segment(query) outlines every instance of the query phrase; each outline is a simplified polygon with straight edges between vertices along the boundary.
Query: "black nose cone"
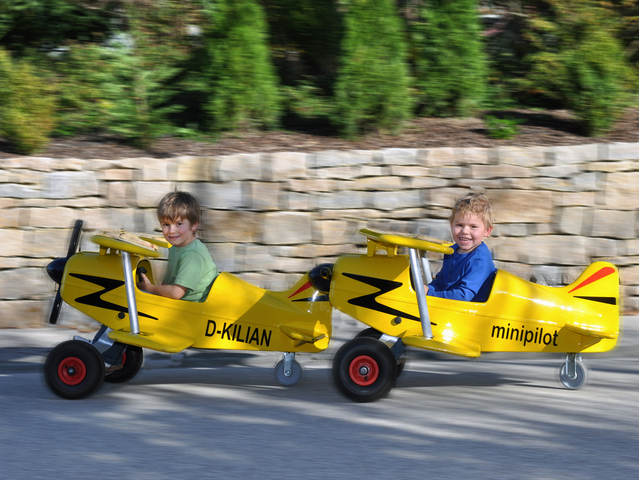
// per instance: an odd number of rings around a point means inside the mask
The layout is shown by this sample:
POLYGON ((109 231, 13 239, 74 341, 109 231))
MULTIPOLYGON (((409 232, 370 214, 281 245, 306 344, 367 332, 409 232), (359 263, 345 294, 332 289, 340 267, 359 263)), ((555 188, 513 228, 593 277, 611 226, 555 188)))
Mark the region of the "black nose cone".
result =
POLYGON ((67 260, 67 258, 60 258, 53 261, 46 267, 47 273, 52 280, 58 284, 61 284, 62 279, 64 270, 67 260))

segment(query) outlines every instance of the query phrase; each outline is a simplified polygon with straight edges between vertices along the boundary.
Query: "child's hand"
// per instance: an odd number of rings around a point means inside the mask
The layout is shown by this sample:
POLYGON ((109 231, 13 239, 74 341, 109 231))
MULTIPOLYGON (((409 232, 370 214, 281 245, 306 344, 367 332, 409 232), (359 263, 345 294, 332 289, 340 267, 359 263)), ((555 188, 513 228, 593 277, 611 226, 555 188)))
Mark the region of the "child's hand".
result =
POLYGON ((140 290, 149 291, 151 286, 153 285, 148 279, 144 273, 139 273, 139 276, 142 280, 138 283, 138 287, 140 290))

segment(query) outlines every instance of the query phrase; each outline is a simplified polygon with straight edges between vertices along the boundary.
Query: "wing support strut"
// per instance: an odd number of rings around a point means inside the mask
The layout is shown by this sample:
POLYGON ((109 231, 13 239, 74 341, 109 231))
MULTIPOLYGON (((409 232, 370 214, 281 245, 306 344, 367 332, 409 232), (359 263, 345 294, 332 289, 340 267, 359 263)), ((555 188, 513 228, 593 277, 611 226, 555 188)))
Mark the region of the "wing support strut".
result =
POLYGON ((130 329, 131 333, 136 334, 140 333, 137 311, 137 307, 132 269, 131 262, 130 253, 125 251, 121 251, 121 255, 124 275, 130 325, 130 329))
POLYGON ((409 248, 409 256, 411 268, 411 272, 413 283, 415 287, 417 300, 421 323, 422 323, 423 335, 425 339, 429 340, 433 339, 433 337, 426 298, 424 282, 423 283, 424 274, 422 269, 423 265, 420 259, 420 255, 418 250, 413 248, 409 248))

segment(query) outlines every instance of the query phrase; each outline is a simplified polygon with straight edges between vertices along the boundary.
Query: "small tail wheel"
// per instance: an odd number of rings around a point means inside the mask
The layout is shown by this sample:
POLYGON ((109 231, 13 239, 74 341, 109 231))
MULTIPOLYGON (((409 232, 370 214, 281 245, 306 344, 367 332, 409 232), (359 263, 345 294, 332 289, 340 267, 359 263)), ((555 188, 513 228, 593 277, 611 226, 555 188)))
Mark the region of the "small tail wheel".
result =
POLYGON ((559 373, 560 381, 567 389, 574 390, 581 388, 587 381, 588 373, 587 367, 581 361, 575 361, 575 374, 573 379, 569 374, 567 366, 565 362, 562 365, 559 373))
POLYGON ((301 380, 303 371, 301 366, 297 360, 293 360, 291 364, 291 368, 289 372, 285 372, 285 361, 281 360, 276 366, 274 372, 276 381, 283 386, 292 386, 296 384, 301 380))
POLYGON ((45 360, 44 369, 45 380, 49 388, 58 396, 68 399, 79 399, 87 397, 96 392, 102 384, 105 374, 105 368, 103 358, 96 348, 90 344, 79 340, 72 340, 62 343, 53 348, 45 360))
POLYGON ((137 346, 128 345, 122 355, 122 368, 106 374, 104 381, 108 383, 124 383, 134 378, 142 367, 144 357, 142 348, 137 346))
POLYGON ((358 402, 371 402, 383 397, 388 394, 395 384, 397 376, 397 361, 389 348, 381 342, 373 338, 367 337, 358 337, 344 344, 338 351, 333 361, 332 372, 334 381, 337 387, 346 397, 358 402))

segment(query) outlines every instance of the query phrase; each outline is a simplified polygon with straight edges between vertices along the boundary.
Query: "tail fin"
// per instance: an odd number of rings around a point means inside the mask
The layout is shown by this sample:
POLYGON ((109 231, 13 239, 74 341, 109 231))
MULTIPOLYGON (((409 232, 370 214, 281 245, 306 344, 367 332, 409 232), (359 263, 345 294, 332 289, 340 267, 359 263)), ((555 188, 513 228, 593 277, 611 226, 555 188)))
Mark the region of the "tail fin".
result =
POLYGON ((587 302, 590 308, 599 314, 599 319, 593 323, 582 319, 565 324, 568 328, 582 334, 603 338, 617 338, 619 330, 619 278, 618 269, 612 264, 605 262, 595 262, 586 269, 575 282, 563 288, 568 295, 587 302))
POLYGON ((595 262, 586 269, 577 280, 567 287, 568 291, 573 297, 609 305, 619 305, 619 277, 617 268, 612 264, 605 262, 595 262))

